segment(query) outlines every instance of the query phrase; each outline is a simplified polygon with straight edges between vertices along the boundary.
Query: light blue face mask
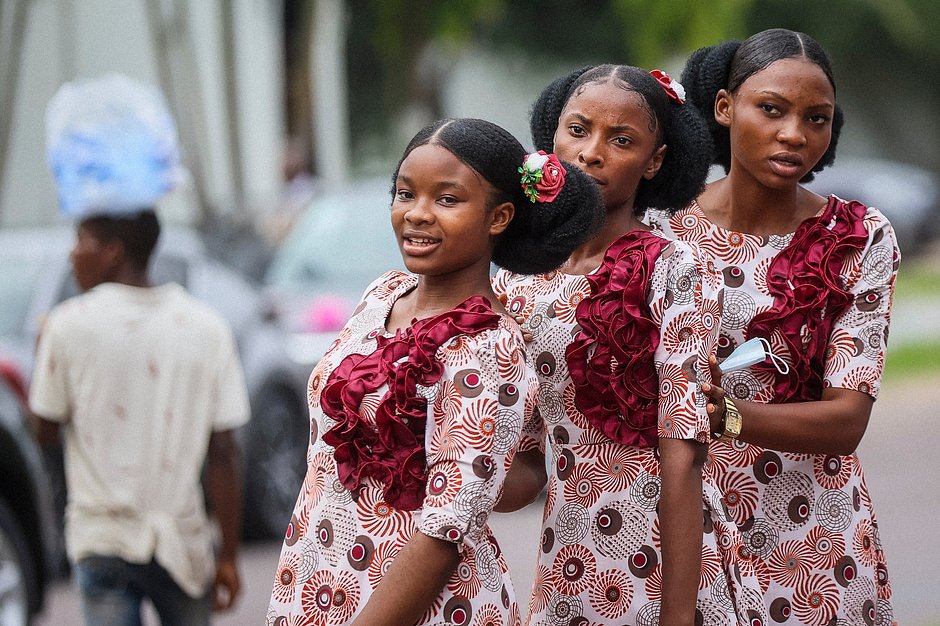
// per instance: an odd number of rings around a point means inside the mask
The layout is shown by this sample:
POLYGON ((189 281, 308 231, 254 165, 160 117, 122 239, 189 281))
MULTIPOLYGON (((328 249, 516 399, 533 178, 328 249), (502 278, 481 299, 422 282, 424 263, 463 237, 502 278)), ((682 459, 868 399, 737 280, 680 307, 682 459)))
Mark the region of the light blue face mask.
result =
POLYGON ((786 375, 789 371, 789 366, 781 357, 773 353, 767 340, 761 337, 754 337, 737 347, 719 366, 722 373, 726 373, 743 369, 764 361, 769 358, 778 372, 786 375))

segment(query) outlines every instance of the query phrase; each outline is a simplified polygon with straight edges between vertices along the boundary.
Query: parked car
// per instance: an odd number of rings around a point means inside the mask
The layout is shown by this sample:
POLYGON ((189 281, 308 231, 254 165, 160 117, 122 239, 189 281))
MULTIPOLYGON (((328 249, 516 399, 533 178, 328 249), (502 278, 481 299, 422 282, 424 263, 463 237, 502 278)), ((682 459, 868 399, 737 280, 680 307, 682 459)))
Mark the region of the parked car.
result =
MULTIPOLYGON (((270 310, 261 292, 232 270, 208 256, 198 235, 193 230, 166 228, 153 260, 152 277, 157 284, 174 280, 223 315, 234 329, 250 395, 252 419, 241 433, 245 460, 245 534, 250 537, 280 536, 288 523, 306 468, 306 450, 310 435, 305 390, 309 368, 291 361, 287 348, 288 332, 269 315, 270 310)), ((43 316, 56 304, 78 292, 67 257, 76 235, 68 228, 0 230, 0 302, 0 355, 14 362, 25 380, 31 373, 36 335, 43 316)))
POLYGON ((390 224, 391 182, 387 177, 362 181, 322 194, 310 203, 280 246, 275 250, 264 280, 268 293, 293 333, 290 349, 295 360, 313 366, 336 336, 356 305, 365 288, 385 271, 405 268, 390 224))
POLYGON ((25 626, 43 605, 45 582, 57 568, 58 559, 61 554, 60 537, 56 530, 55 513, 52 488, 43 464, 40 450, 27 431, 23 390, 12 387, 8 381, 16 375, 6 362, 0 370, 0 579, 0 623, 4 626, 25 626))
POLYGON ((915 253, 940 232, 940 185, 935 174, 919 167, 889 160, 839 156, 833 165, 818 173, 807 187, 822 195, 834 194, 845 200, 857 200, 868 206, 879 208, 891 222, 897 236, 902 254, 915 253))

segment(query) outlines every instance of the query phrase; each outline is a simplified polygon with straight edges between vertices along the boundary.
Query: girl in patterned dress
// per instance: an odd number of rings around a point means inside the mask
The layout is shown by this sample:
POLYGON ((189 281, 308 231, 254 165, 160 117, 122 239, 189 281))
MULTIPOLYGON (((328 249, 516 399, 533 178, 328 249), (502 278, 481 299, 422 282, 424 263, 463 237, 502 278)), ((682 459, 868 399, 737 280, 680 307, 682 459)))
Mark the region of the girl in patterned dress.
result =
POLYGON ((725 438, 712 444, 708 463, 725 495, 725 503, 743 533, 742 566, 758 575, 771 624, 891 624, 891 591, 874 513, 856 448, 866 428, 883 369, 893 287, 900 258, 891 226, 879 210, 834 197, 820 197, 800 185, 833 161, 841 120, 829 58, 816 41, 804 34, 775 28, 755 35, 743 42, 728 42, 695 52, 682 75, 691 102, 708 115, 716 147, 715 162, 723 165, 728 176, 710 184, 693 204, 673 216, 652 212, 648 222, 712 255, 726 282, 718 352, 719 362, 745 340, 762 337, 781 364, 778 369, 769 361, 726 373, 709 393, 714 431, 725 438))
POLYGON ((365 626, 420 624, 517 625, 520 617, 506 564, 487 522, 534 401, 535 377, 526 361, 521 331, 496 300, 489 282, 490 261, 521 271, 548 271, 595 231, 604 211, 593 183, 572 166, 564 166, 552 155, 528 160, 520 143, 502 128, 480 119, 443 120, 420 131, 407 147, 394 175, 391 220, 408 273, 388 272, 369 286, 356 310, 311 375, 308 391, 311 425, 308 470, 284 539, 267 618, 271 625, 346 624, 365 626), (530 176, 528 190, 520 183, 521 168, 530 176))
POLYGON ((550 84, 534 105, 530 123, 536 147, 557 152, 599 182, 607 218, 601 234, 576 250, 562 269, 530 277, 501 270, 494 279, 495 289, 508 311, 522 321, 539 380, 537 411, 541 418, 526 429, 499 510, 513 510, 530 502, 545 483, 545 441, 550 444, 552 460, 529 621, 532 625, 607 624, 734 624, 752 617, 744 610, 737 614, 737 597, 750 584, 752 607, 761 606, 756 580, 738 579, 733 567, 738 532, 721 507, 721 498, 709 476, 702 474, 711 432, 699 380, 707 380, 720 316, 720 276, 687 244, 661 238, 638 220, 644 208, 684 206, 703 188, 711 145, 703 119, 682 100, 681 87, 664 74, 626 66, 605 65, 581 69, 550 84))

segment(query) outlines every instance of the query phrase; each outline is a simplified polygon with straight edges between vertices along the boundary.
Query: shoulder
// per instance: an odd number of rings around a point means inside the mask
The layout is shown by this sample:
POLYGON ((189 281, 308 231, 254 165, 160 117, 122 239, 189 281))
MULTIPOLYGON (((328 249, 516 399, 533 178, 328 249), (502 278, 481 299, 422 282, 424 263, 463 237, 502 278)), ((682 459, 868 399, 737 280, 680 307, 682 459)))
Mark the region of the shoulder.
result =
POLYGON ((866 205, 857 201, 847 201, 834 195, 830 198, 837 203, 837 217, 841 217, 856 223, 860 221, 868 235, 868 243, 867 248, 876 247, 889 247, 897 250, 898 246, 895 233, 889 220, 878 208, 866 205))

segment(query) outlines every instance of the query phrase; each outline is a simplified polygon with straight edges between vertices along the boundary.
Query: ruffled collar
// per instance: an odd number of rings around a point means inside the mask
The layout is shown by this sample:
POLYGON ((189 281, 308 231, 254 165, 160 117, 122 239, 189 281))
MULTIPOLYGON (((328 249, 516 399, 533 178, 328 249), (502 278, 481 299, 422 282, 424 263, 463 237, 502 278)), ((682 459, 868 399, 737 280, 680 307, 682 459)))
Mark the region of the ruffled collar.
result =
POLYGON ((647 294, 655 262, 670 242, 654 232, 632 230, 609 246, 600 269, 586 276, 592 293, 577 306, 576 315, 580 329, 566 350, 566 361, 575 391, 575 404, 590 424, 610 439, 621 444, 649 447, 657 445, 658 381, 654 358, 660 335, 659 325, 654 322, 647 303, 647 294))
POLYGON ((336 422, 323 436, 323 441, 333 447, 338 476, 344 487, 354 494, 368 477, 383 484, 386 502, 401 510, 417 510, 424 500, 427 471, 425 442, 428 400, 417 392, 418 385, 431 386, 443 375, 443 366, 435 354, 440 347, 458 335, 471 334, 498 327, 501 316, 493 311, 488 300, 481 296, 473 296, 446 313, 413 322, 410 327, 391 336, 376 335, 377 347, 370 355, 350 354, 340 362, 330 375, 321 395, 322 411, 336 422), (363 397, 387 384, 388 388, 376 410, 374 427, 362 416, 361 409, 363 397))

